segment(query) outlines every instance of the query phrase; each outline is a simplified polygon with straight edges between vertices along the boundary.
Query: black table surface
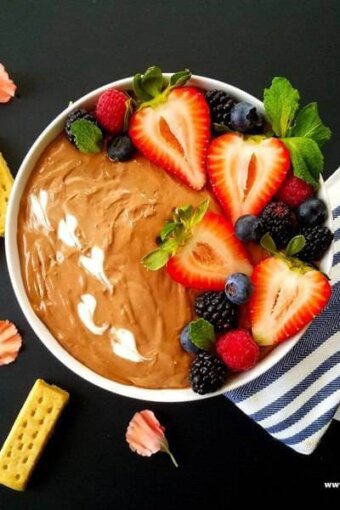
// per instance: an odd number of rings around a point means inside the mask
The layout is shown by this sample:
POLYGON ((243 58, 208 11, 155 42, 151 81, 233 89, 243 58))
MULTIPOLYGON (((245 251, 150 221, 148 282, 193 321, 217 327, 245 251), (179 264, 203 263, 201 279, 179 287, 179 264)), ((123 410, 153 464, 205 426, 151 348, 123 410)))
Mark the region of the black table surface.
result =
MULTIPOLYGON (((0 62, 5 64, 18 85, 20 98, 0 107, 0 148, 15 175, 25 154, 39 133, 70 101, 103 84, 142 71, 149 65, 159 64, 163 70, 172 71, 187 67, 194 73, 220 79, 240 87, 259 97, 274 75, 287 76, 301 92, 304 104, 317 99, 324 122, 333 130, 333 139, 325 148, 325 176, 330 175, 339 165, 340 116, 339 111, 340 69, 340 1, 207 0, 84 0, 58 1, 0 0, 0 62)), ((31 330, 16 301, 7 272, 3 238, 0 242, 0 317, 14 321, 23 334, 24 348, 15 364, 0 368, 0 443, 6 438, 14 419, 34 381, 39 377, 59 385, 71 392, 71 399, 32 477, 26 492, 20 494, 0 486, 0 510, 108 509, 127 510, 226 508, 228 504, 238 504, 248 493, 254 501, 265 503, 279 494, 329 497, 330 492, 324 489, 324 481, 340 481, 340 423, 333 423, 314 454, 307 457, 297 454, 274 440, 223 397, 192 403, 173 404, 147 403, 114 395, 90 384, 75 375, 52 356, 31 330), (177 470, 163 453, 146 460, 130 452, 124 438, 127 425, 134 412, 145 408, 153 409, 167 429, 167 436, 180 465, 177 470)))

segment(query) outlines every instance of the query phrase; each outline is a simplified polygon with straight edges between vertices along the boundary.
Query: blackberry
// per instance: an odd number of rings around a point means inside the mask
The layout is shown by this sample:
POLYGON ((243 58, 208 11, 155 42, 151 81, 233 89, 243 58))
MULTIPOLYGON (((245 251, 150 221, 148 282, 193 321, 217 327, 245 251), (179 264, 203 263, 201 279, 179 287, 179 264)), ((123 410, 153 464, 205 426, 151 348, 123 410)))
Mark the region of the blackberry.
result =
POLYGON ((233 107, 236 103, 234 99, 229 96, 228 94, 223 91, 219 90, 210 90, 205 93, 205 97, 210 109, 211 120, 212 124, 221 124, 227 127, 230 127, 230 112, 233 107))
POLYGON ((189 375, 189 381, 194 392, 202 395, 216 391, 222 387, 225 381, 227 373, 227 369, 223 362, 217 358, 213 353, 201 351, 197 355, 192 363, 189 375))
POLYGON ((211 291, 197 296, 195 302, 195 311, 198 316, 203 318, 211 323, 214 327, 216 333, 220 333, 225 332, 231 329, 235 326, 236 318, 236 308, 234 304, 229 301, 224 292, 215 292, 211 291))
POLYGON ((265 207, 260 216, 260 227, 258 231, 259 236, 258 239, 259 241, 264 234, 269 233, 275 242, 276 246, 280 249, 286 247, 294 232, 294 227, 292 214, 288 206, 280 201, 269 203, 266 207, 265 207))
POLYGON ((297 257, 302 260, 307 262, 318 261, 321 259, 329 247, 334 237, 334 235, 327 226, 316 226, 315 227, 303 228, 300 233, 305 237, 306 243, 305 247, 297 255, 297 257))
POLYGON ((67 137, 70 142, 74 145, 75 145, 75 140, 74 136, 71 131, 71 127, 74 121, 82 119, 87 120, 94 123, 94 124, 98 126, 97 122, 94 116, 90 114, 87 110, 83 109, 77 109, 68 115, 65 125, 64 129, 67 137))

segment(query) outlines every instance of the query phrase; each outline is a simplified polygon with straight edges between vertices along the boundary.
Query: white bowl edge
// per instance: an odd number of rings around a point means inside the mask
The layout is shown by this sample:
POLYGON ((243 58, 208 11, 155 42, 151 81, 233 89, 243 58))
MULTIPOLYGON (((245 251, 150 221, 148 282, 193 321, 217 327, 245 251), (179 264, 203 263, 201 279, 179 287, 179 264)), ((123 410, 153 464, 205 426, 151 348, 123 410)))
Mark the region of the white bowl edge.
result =
MULTIPOLYGON (((307 328, 305 328, 292 338, 276 347, 251 370, 234 376, 231 381, 226 383, 219 391, 201 396, 194 393, 190 388, 184 389, 150 389, 121 384, 99 375, 78 361, 65 350, 52 335, 44 324, 36 315, 28 299, 22 278, 17 241, 17 221, 21 198, 30 174, 42 153, 50 142, 62 131, 67 115, 78 107, 91 107, 102 92, 111 88, 117 88, 126 89, 131 87, 132 78, 126 78, 105 85, 85 95, 71 104, 54 119, 37 138, 25 157, 16 176, 9 200, 6 221, 6 228, 5 245, 7 262, 10 278, 16 297, 23 312, 30 325, 38 337, 54 356, 72 371, 81 377, 99 387, 120 395, 141 400, 170 403, 174 402, 195 401, 213 397, 234 389, 256 378, 273 366, 294 346, 307 328)), ((203 89, 221 89, 238 99, 248 101, 255 105, 259 110, 263 112, 263 104, 253 96, 235 87, 214 79, 193 75, 190 84, 194 85, 203 89)), ((333 249, 333 244, 323 259, 321 267, 324 272, 329 274, 332 265, 333 249)), ((330 203, 324 186, 322 184, 319 195, 327 203, 329 214, 327 225, 332 229, 332 217, 330 203)), ((173 73, 166 73, 168 78, 173 73)))

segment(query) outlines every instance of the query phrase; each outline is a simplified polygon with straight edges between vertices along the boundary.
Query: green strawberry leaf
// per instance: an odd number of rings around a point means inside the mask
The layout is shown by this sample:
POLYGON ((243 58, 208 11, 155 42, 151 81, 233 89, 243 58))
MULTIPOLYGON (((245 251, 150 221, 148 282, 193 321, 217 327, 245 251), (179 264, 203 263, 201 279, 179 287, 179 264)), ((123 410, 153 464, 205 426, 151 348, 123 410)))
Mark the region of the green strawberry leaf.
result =
POLYGON ((164 83, 162 72, 160 68, 156 66, 152 66, 147 69, 141 79, 141 84, 143 91, 153 98, 155 98, 161 94, 164 83))
POLYGON ((209 207, 210 201, 211 200, 207 199, 203 201, 202 201, 200 205, 198 207, 194 212, 192 216, 191 223, 192 227, 200 223, 204 217, 209 207))
POLYGON ((270 88, 264 90, 264 106, 266 115, 272 126, 274 133, 279 137, 285 137, 294 120, 297 111, 299 107, 299 101, 300 97, 298 91, 292 87, 291 83, 285 77, 275 77, 272 81, 270 88))
POLYGON ((174 232, 177 227, 177 223, 172 221, 168 221, 170 220, 166 221, 160 232, 160 237, 161 241, 164 241, 165 240, 174 232))
POLYGON ((274 241, 270 234, 267 232, 261 239, 260 243, 263 248, 271 254, 273 255, 277 253, 278 250, 274 241))
POLYGON ((140 102, 146 102, 152 100, 152 96, 147 93, 143 88, 142 81, 142 73, 138 73, 134 76, 133 81, 133 89, 135 94, 140 102))
POLYGON ((205 350, 209 350, 215 342, 215 336, 214 329, 211 323, 201 318, 197 320, 190 322, 189 327, 189 337, 191 341, 194 345, 200 349, 205 350))
POLYGON ((161 248, 148 253, 144 258, 143 256, 142 262, 143 266, 148 269, 154 271, 158 270, 164 266, 165 266, 171 256, 171 253, 161 248))
POLYGON ((294 174, 316 188, 318 185, 321 172, 322 172, 324 163, 323 156, 317 143, 312 138, 297 137, 292 138, 283 138, 282 141, 285 145, 290 153, 290 157, 293 168, 294 174))
POLYGON ((306 244, 305 236, 301 235, 297 235, 290 240, 286 248, 285 253, 287 257, 292 257, 298 253, 303 249, 306 244))
POLYGON ((169 84, 170 88, 179 87, 177 86, 182 86, 190 79, 192 75, 190 71, 187 69, 175 73, 171 76, 169 84))
POLYGON ((331 130, 323 124, 319 116, 317 103, 313 102, 302 108, 297 114, 294 126, 289 131, 288 135, 291 137, 301 137, 310 138, 316 142, 320 147, 331 138, 331 130))
POLYGON ((72 123, 70 129, 73 136, 75 140, 75 144, 79 151, 86 153, 96 153, 101 151, 103 139, 103 135, 101 130, 97 125, 90 121, 85 119, 78 119, 72 123))

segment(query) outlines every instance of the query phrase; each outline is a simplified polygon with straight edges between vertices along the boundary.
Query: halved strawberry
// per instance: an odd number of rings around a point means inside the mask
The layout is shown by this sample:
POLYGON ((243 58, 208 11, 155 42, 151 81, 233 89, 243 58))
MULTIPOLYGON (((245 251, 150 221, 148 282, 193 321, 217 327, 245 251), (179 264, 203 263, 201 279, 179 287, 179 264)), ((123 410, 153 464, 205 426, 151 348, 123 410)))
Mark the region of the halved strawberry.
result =
POLYGON ((223 290, 226 278, 232 273, 239 272, 250 275, 252 271, 252 266, 248 260, 246 251, 242 244, 236 237, 231 223, 222 216, 216 213, 208 212, 203 219, 194 229, 192 233, 192 237, 177 252, 167 263, 167 270, 170 276, 176 281, 187 287, 202 290, 223 290))
POLYGON ((172 89, 163 101, 149 106, 143 106, 130 118, 129 134, 134 144, 144 156, 154 163, 158 165, 190 187, 197 190, 201 189, 206 184, 206 153, 210 138, 210 117, 209 108, 202 93, 192 87, 185 86, 172 89))
POLYGON ((213 140, 209 146, 207 160, 209 178, 216 196, 233 223, 241 216, 245 214, 258 214, 277 192, 285 178, 290 166, 289 153, 281 141, 275 138, 253 137, 246 138, 239 134, 233 133, 228 133, 213 140))
POLYGON ((252 277, 252 282, 254 286, 254 291, 250 301, 250 309, 253 338, 261 345, 272 345, 284 341, 299 331, 311 321, 314 317, 320 313, 327 303, 331 294, 331 288, 327 279, 321 272, 303 264, 298 260, 279 255, 266 259, 255 267, 252 277))

